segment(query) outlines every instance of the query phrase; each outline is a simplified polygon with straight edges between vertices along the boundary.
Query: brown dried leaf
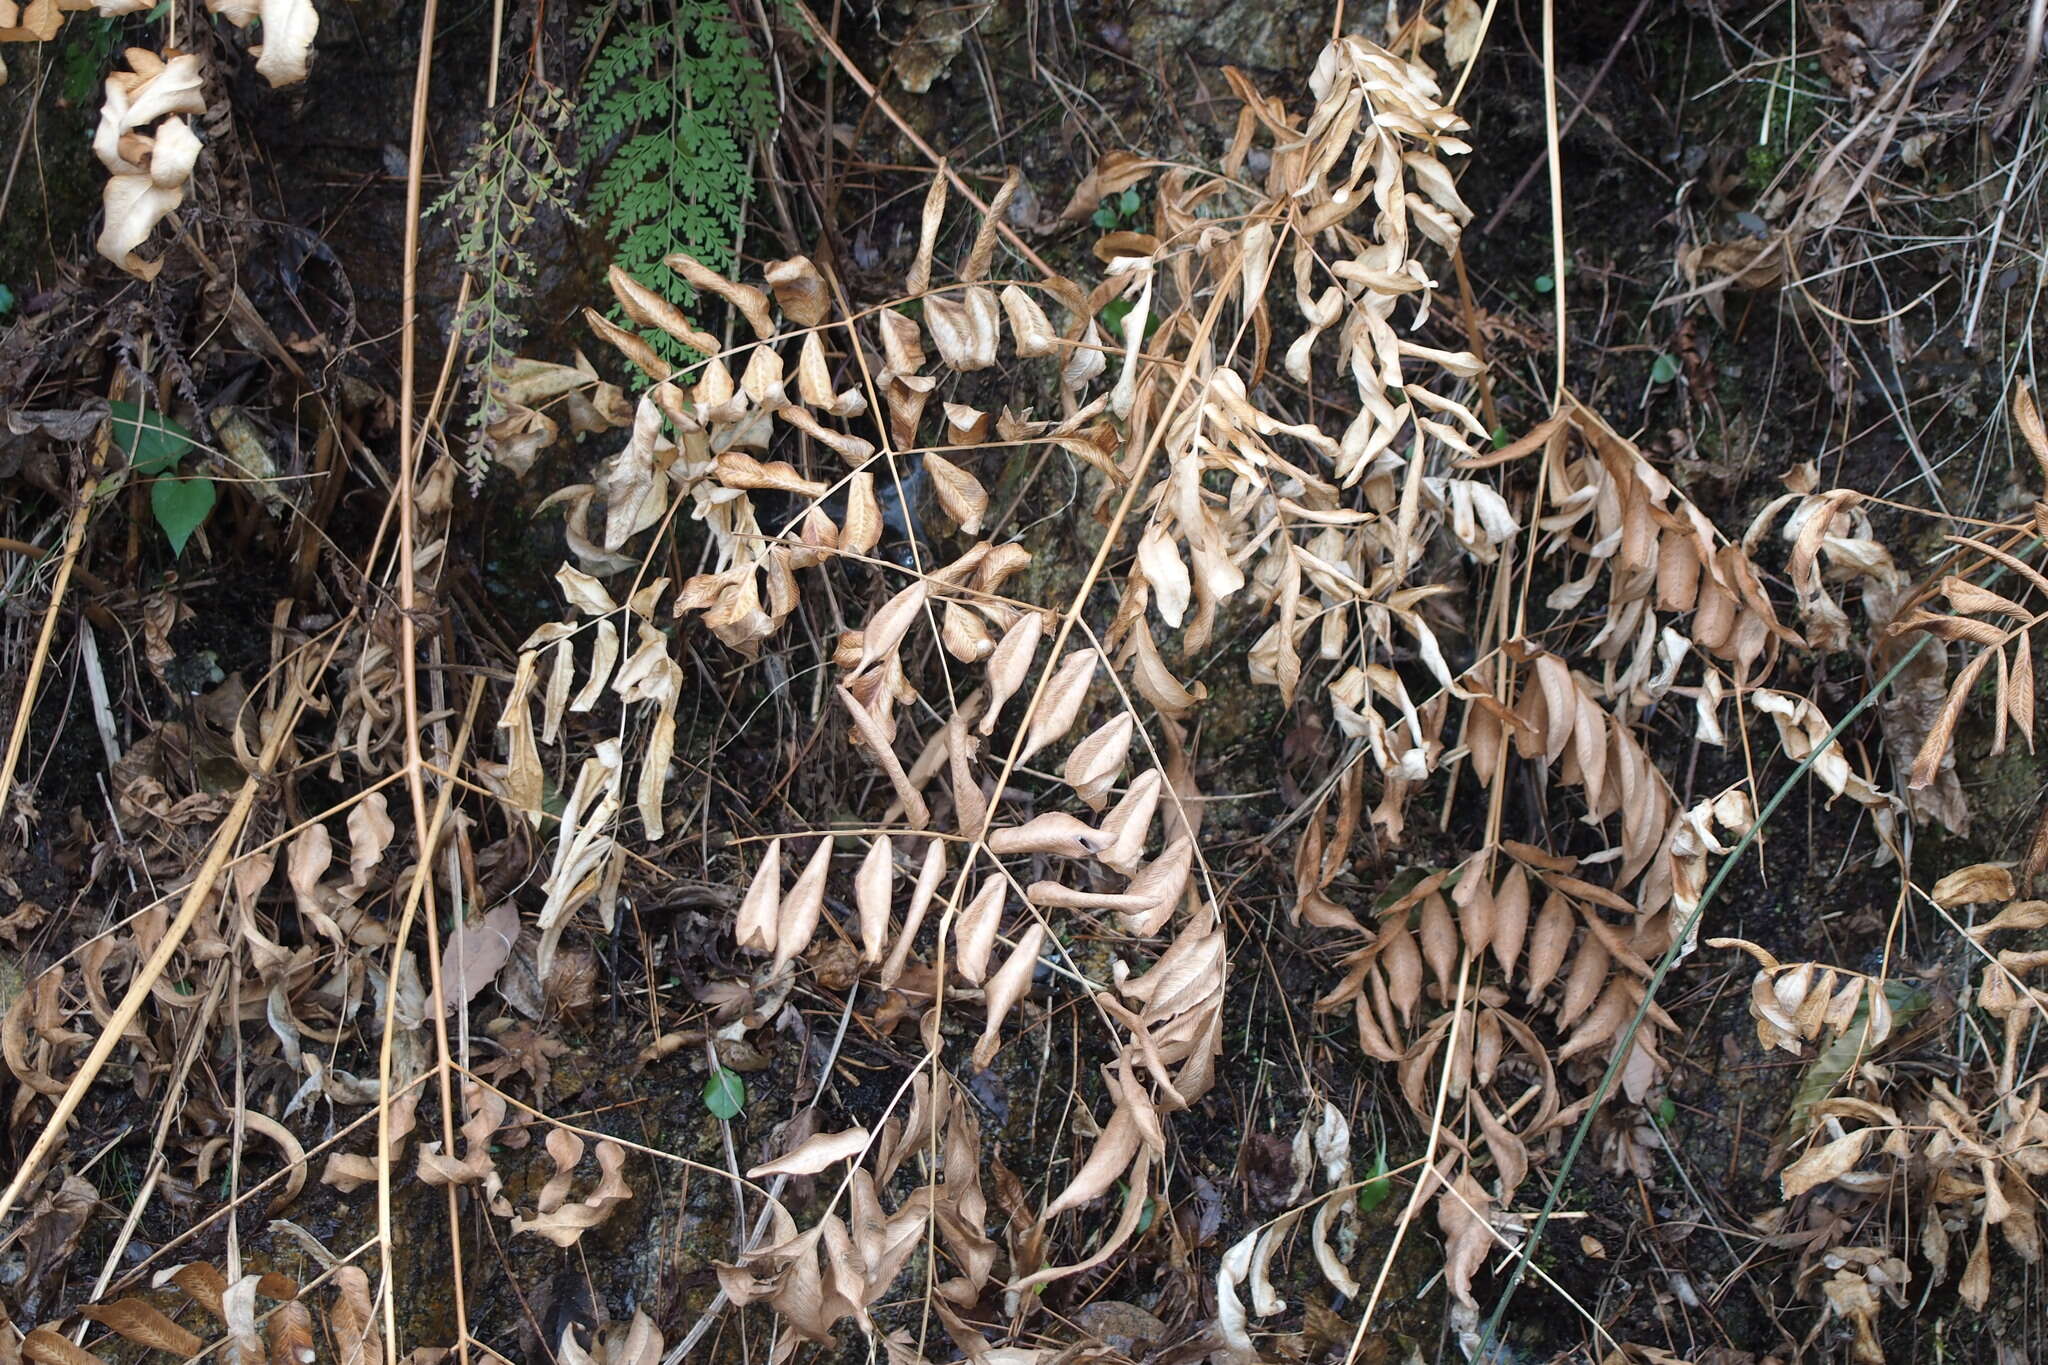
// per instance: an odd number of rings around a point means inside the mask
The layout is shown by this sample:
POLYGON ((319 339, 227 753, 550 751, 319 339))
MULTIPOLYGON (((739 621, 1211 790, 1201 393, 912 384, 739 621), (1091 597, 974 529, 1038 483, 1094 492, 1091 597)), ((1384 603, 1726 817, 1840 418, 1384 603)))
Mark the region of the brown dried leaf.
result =
POLYGON ((999 931, 1007 888, 1006 880, 998 873, 985 878, 974 898, 959 914, 954 924, 955 966, 961 977, 971 984, 979 985, 985 978, 999 931))
POLYGON ((1554 890, 1547 897, 1531 937, 1525 979, 1526 998, 1532 1005, 1558 973, 1569 951, 1578 919, 1567 899, 1554 890))
POLYGON ((929 808, 922 795, 910 782, 893 748, 888 734, 874 717, 844 685, 833 689, 860 737, 891 784, 904 811, 906 820, 914 829, 925 829, 930 823, 929 808))
POLYGON ((1949 873, 1936 882, 1929 894, 1935 904, 1945 909, 1967 904, 2011 901, 2016 893, 2012 874, 2007 867, 1996 864, 1975 864, 1949 873))
POLYGON ((1016 947, 1004 964, 987 982, 984 992, 986 1019, 984 1031, 972 1054, 975 1070, 987 1069, 1000 1045, 1000 1026, 1011 1010, 1029 991, 1044 941, 1044 928, 1034 923, 1020 938, 1016 947))
POLYGON ((980 483, 965 470, 938 455, 928 453, 925 457, 925 469, 930 478, 933 491, 943 511, 966 535, 977 535, 981 529, 988 507, 988 496, 980 483))
POLYGON ((510 900, 500 903, 475 924, 461 924, 451 931, 443 956, 446 979, 446 1005, 450 1012, 467 1005, 493 980, 509 960, 521 926, 518 904, 510 900))
POLYGON ((1017 284, 1005 286, 1000 297, 1012 335, 1015 352, 1021 358, 1039 357, 1056 353, 1059 339, 1043 310, 1034 298, 1017 284))
POLYGON ((1049 1202, 1040 1216, 1040 1221, 1045 1222, 1061 1213, 1081 1206, 1107 1193, 1117 1180, 1127 1172, 1141 1151, 1140 1128, 1128 1107, 1120 1105, 1107 1125, 1103 1126, 1088 1156, 1059 1195, 1049 1202))
POLYGON ((979 733, 985 737, 992 735, 1000 710, 1025 681, 1036 649, 1042 637, 1044 625, 1043 617, 1035 611, 1027 611, 1010 627, 989 657, 986 667, 988 702, 978 727, 979 733))
POLYGON ((781 902, 781 839, 771 839, 762 861, 739 907, 734 929, 737 946, 764 952, 774 952, 781 902))
POLYGON ((856 877, 856 902, 862 942, 862 958, 869 964, 880 963, 887 943, 895 873, 892 838, 885 833, 875 840, 856 877))
POLYGON ((748 1179, 758 1179, 775 1175, 803 1176, 816 1174, 841 1160, 856 1160, 868 1149, 871 1139, 868 1129, 856 1127, 837 1133, 813 1135, 782 1156, 748 1169, 748 1179))
POLYGON ((1942 762, 1950 747, 1963 705, 1976 682, 1996 651, 1986 648, 1972 658, 1955 679, 1933 724, 1929 729, 1911 768, 1908 785, 1917 790, 1931 786, 1939 775, 1942 762))
POLYGON ((1061 812, 1046 812, 1019 826, 999 828, 990 832, 987 843, 991 852, 999 856, 1023 853, 1046 853, 1073 858, 1085 858, 1093 855, 1104 846, 1098 831, 1072 815, 1061 812))
POLYGON ((42 1365, 108 1365, 102 1358, 72 1343, 69 1338, 46 1327, 36 1327, 30 1331, 21 1343, 21 1356, 42 1365))
MULTIPOLYGON (((777 331, 769 310, 767 297, 756 288, 732 282, 684 253, 673 253, 664 258, 664 264, 697 290, 713 293, 725 299, 742 313, 759 339, 765 341, 774 337, 777 331)), ((721 348, 714 345, 706 354, 716 354, 721 348)))
POLYGON ((1820 1184, 1837 1178, 1852 1170, 1862 1158, 1876 1129, 1862 1128, 1826 1143, 1814 1146, 1782 1172, 1781 1179, 1784 1196, 1791 1200, 1820 1184))
POLYGON ((1070 753, 1063 770, 1064 779, 1090 808, 1099 813, 1105 808, 1109 789, 1125 764, 1135 731, 1135 723, 1131 714, 1126 710, 1078 742, 1070 753))
POLYGON ((934 250, 948 194, 946 166, 941 162, 928 188, 921 214, 919 240, 911 267, 905 279, 905 294, 913 298, 924 295, 930 284, 934 250))
POLYGON ((580 1202, 566 1203, 551 1212, 540 1212, 532 1220, 512 1212, 511 1227, 514 1234, 531 1232, 563 1248, 575 1245, 583 1233, 607 1220, 620 1204, 632 1198, 632 1191, 622 1178, 626 1150, 614 1141, 602 1140, 596 1146, 596 1157, 600 1170, 599 1185, 580 1202))
POLYGON ((636 325, 655 327, 701 355, 714 356, 723 349, 717 337, 691 326, 679 309, 654 290, 644 285, 619 266, 613 264, 608 271, 608 282, 622 310, 636 325))
POLYGON ((138 1344, 188 1358, 198 1355, 204 1346, 202 1339, 166 1316, 152 1305, 141 1299, 128 1297, 109 1304, 84 1306, 79 1310, 83 1316, 138 1344))
POLYGON ((800 327, 817 327, 825 318, 829 303, 826 287, 814 263, 807 257, 800 255, 785 260, 769 262, 763 273, 784 316, 800 327))
POLYGON ((853 671, 858 674, 875 661, 893 653, 910 627, 923 613, 929 594, 927 581, 919 579, 895 595, 876 610, 862 629, 862 644, 860 658, 853 671))
POLYGON ((808 948, 821 918, 834 841, 828 834, 821 838, 812 856, 787 894, 782 897, 774 933, 774 957, 772 969, 775 973, 808 948))
POLYGON ((381 1333, 371 1298, 367 1274, 359 1266, 338 1266, 332 1275, 337 1298, 328 1315, 328 1325, 335 1344, 337 1365, 375 1365, 383 1359, 381 1333))
POLYGON ((266 1324, 269 1365, 312 1365, 317 1358, 313 1337, 313 1324, 310 1310, 304 1302, 295 1299, 282 1305, 271 1315, 266 1324))

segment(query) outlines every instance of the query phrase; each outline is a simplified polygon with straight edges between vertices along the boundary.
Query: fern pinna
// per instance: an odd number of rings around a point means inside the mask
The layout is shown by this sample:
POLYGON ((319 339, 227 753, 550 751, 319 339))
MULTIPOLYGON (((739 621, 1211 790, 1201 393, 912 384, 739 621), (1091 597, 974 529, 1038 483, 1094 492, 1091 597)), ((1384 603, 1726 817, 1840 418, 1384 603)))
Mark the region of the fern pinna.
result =
MULTIPOLYGON (((694 291, 660 262, 677 250, 724 272, 735 262, 751 180, 748 141, 771 130, 776 109, 765 69, 722 0, 653 0, 619 22, 591 64, 585 83, 583 130, 585 163, 596 169, 588 205, 605 223, 621 267, 681 307, 693 301, 694 291)), ((658 330, 643 328, 643 335, 675 364, 694 358, 681 344, 658 330)), ((596 42, 610 10, 594 9, 584 37, 596 42)))

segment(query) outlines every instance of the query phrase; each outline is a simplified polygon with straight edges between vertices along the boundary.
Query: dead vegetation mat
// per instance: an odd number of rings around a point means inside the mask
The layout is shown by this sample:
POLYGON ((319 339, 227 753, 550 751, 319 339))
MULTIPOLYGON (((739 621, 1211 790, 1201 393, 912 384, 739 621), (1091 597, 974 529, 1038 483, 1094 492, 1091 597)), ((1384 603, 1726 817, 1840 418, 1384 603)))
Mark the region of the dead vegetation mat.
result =
POLYGON ((2033 631, 2048 596, 2048 437, 2033 393, 2042 225, 2038 2, 1346 6, 1283 23, 1263 6, 737 6, 720 16, 775 94, 730 270, 671 252, 655 272, 621 269, 588 209, 578 84, 629 7, 195 4, 0 2, 15 139, 0 320, 6 762, 0 769, 0 1020, 9 1102, 0 1226, 0 1359, 417 1360, 1138 1362, 2016 1360, 2041 1356, 2043 902, 2033 631), (522 264, 509 294, 434 198, 514 162, 559 176, 488 211, 522 264), (92 115, 74 160, 44 133, 77 116, 79 69, 92 115))

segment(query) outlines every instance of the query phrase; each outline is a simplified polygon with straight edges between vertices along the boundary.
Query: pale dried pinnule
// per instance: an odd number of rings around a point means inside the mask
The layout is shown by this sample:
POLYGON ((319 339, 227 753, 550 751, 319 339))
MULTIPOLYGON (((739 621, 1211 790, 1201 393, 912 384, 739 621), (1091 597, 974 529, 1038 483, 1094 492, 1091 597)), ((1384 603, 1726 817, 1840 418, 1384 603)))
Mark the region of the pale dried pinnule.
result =
POLYGON ((998 934, 1008 884, 999 873, 986 878, 973 899, 960 912, 954 924, 955 968, 968 983, 978 985, 984 980, 998 934))
POLYGON ((980 532, 988 506, 988 495, 977 479, 959 466, 935 454, 925 455, 924 466, 941 509, 966 535, 974 535, 980 532))

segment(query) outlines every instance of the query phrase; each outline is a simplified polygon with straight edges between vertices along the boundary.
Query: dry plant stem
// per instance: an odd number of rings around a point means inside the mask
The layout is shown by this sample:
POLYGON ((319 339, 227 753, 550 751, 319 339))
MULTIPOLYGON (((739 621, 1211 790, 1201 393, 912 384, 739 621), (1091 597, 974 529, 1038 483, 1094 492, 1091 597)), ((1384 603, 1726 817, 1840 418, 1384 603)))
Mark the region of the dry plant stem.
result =
MULTIPOLYGON (((1559 139, 1570 132, 1587 108, 1591 99, 1599 89, 1648 8, 1650 0, 1639 0, 1636 8, 1625 23, 1603 62, 1576 100, 1574 109, 1565 119, 1558 133, 1559 139)), ((1527 168, 1484 225, 1474 236, 1487 236, 1499 226, 1509 211, 1527 191, 1535 176, 1547 161, 1555 174, 1556 150, 1554 145, 1547 148, 1543 159, 1527 168)), ((1554 116, 1554 101, 1550 108, 1554 116)))
POLYGON ((1542 17, 1542 32, 1547 150, 1552 209, 1554 326, 1555 330, 1556 366, 1553 408, 1562 404, 1566 388, 1567 328, 1564 232, 1561 157, 1561 134, 1558 119, 1555 53, 1555 0, 1545 0, 1542 17))
MULTIPOLYGON (((41 678, 51 647, 55 628, 82 545, 111 442, 110 426, 104 422, 99 428, 92 465, 71 518, 63 554, 26 677, 17 702, 17 711, 0 771, 0 820, 6 817, 14 775, 27 734, 41 678)), ((0 1202, 0 1217, 4 1217, 7 1202, 0 1202)))
POLYGON ((1457 108, 1480 55, 1485 51, 1487 38, 1500 0, 1488 0, 1481 16, 1478 35, 1474 48, 1445 103, 1445 107, 1452 110, 1457 108))
POLYGON ((187 889, 179 909, 150 956, 137 971, 128 988, 0 1198, 0 1222, 7 1217, 63 1137, 69 1121, 161 977, 212 894, 261 791, 293 733, 307 695, 302 677, 292 676, 276 719, 275 726, 259 757, 256 771, 248 774, 210 843, 207 855, 187 889))
MULTIPOLYGON (((379 1231, 385 1280, 383 1298, 387 1337, 395 1332, 395 1281, 392 1277, 390 1125, 391 1073, 397 997, 396 980, 399 964, 422 899, 431 899, 432 859, 451 804, 455 784, 441 786, 430 826, 423 822, 414 875, 393 941, 379 1051, 379 1085, 377 1158, 379 1231)), ((438 1054, 437 1077, 443 1111, 444 1151, 454 1151, 451 1070, 447 1041, 444 998, 437 950, 432 952, 433 988, 431 1008, 435 1016, 438 1054)), ((459 1196, 453 1183, 448 1187, 454 1298, 462 1351, 466 1355, 468 1337, 459 1232, 459 1196)), ((475 678, 451 762, 459 762, 468 745, 485 680, 475 678)), ((426 935, 432 946, 437 931, 430 916, 426 935)), ((395 1344, 387 1346, 388 1365, 395 1365, 395 1344)))
MULTIPOLYGON (((443 786, 433 827, 428 825, 420 737, 415 529, 419 431, 416 425, 418 270, 422 169, 438 0, 426 0, 421 16, 407 165, 405 231, 401 300, 399 466, 397 475, 400 642, 399 658, 404 712, 404 772, 420 846, 414 882, 392 957, 393 980, 422 890, 429 890, 432 849, 452 793, 443 786)), ((396 999, 395 986, 387 991, 384 1031, 379 1060, 378 1218, 387 1365, 397 1365, 398 1354, 392 1248, 389 1125, 392 1032, 396 999)), ((452 1184, 447 1190, 458 1357, 468 1365, 469 1335, 461 1260, 458 1192, 452 1184)), ((433 971, 441 1119, 445 1150, 455 1151, 453 1100, 439 972, 433 971)), ((471 715, 480 691, 472 691, 471 715)))

